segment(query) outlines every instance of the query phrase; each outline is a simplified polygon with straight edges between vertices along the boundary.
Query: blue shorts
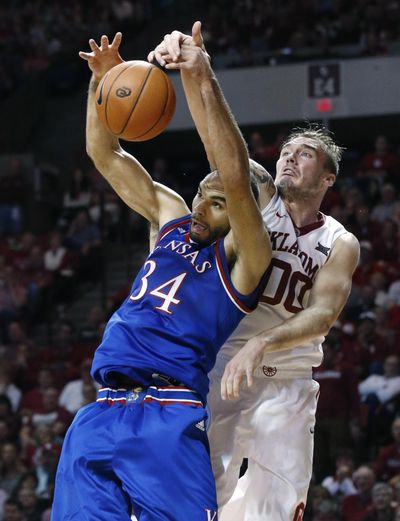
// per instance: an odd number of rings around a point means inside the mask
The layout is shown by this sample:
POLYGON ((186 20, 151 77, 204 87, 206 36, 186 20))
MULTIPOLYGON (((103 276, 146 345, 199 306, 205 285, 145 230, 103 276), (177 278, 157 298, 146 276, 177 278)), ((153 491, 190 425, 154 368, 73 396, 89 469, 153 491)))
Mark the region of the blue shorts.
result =
POLYGON ((198 396, 194 391, 181 387, 161 387, 151 386, 146 389, 130 390, 100 389, 97 401, 79 410, 66 435, 57 471, 55 492, 51 521, 129 521, 133 511, 139 521, 217 521, 217 509, 215 485, 210 462, 208 441, 205 429, 206 411, 198 396))

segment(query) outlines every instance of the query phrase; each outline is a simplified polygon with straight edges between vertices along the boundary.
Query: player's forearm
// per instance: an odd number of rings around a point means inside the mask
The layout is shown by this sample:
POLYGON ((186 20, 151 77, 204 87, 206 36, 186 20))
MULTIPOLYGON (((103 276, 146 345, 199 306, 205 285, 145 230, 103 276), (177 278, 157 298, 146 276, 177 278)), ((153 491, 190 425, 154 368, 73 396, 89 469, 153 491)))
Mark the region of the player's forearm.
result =
POLYGON ((316 339, 327 334, 337 317, 331 311, 322 309, 308 308, 279 325, 267 330, 259 336, 263 351, 266 353, 294 347, 316 339))
POLYGON ((193 79, 187 71, 183 70, 181 72, 181 78, 183 87, 190 112, 198 133, 204 146, 211 169, 215 170, 215 163, 212 143, 209 136, 205 108, 198 83, 193 79))
POLYGON ((240 187, 249 182, 249 164, 248 153, 246 144, 226 101, 214 73, 207 80, 203 80, 200 85, 200 89, 205 109, 209 139, 212 143, 213 149, 213 156, 224 186, 226 192, 231 189, 240 194, 240 187))
POLYGON ((87 108, 86 129, 86 149, 88 154, 96 165, 104 161, 120 148, 118 139, 109 132, 100 121, 98 117, 95 104, 96 102, 95 95, 98 84, 98 82, 93 76, 89 84, 87 108))

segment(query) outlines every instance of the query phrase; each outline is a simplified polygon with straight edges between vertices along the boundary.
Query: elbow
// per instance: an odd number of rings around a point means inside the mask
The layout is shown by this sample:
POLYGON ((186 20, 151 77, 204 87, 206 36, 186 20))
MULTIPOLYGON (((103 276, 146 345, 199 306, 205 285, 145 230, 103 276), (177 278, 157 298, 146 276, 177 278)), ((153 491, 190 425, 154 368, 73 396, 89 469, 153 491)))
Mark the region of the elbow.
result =
POLYGON ((86 152, 90 159, 94 162, 95 162, 94 156, 95 152, 92 146, 87 143, 86 146, 86 152))
POLYGON ((335 322, 337 318, 336 314, 332 311, 326 310, 321 315, 320 325, 321 331, 321 335, 326 336, 335 322))

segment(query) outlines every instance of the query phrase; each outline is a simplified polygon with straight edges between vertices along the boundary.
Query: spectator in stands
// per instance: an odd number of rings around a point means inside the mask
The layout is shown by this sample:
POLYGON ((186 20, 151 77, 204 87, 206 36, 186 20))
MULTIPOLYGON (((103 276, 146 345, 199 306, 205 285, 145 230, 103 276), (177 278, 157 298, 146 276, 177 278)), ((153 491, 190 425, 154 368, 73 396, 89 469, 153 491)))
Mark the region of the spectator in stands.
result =
POLYGON ((34 467, 35 473, 38 479, 37 487, 36 487, 35 492, 38 497, 45 499, 49 499, 49 491, 50 485, 54 484, 57 466, 62 448, 57 444, 48 443, 38 448, 35 454, 34 463, 34 467))
MULTIPOLYGON (((355 338, 347 338, 340 346, 340 354, 342 361, 351 365, 359 378, 364 378, 372 372, 378 372, 382 370, 383 362, 389 351, 387 344, 384 338, 379 335, 376 330, 376 315, 371 311, 367 311, 360 314, 356 323, 356 333, 355 338)), ((365 295, 365 290, 369 288, 367 286, 362 294, 365 295)), ((375 303, 372 301, 371 309, 375 303)))
POLYGON ((43 391, 42 402, 42 410, 33 413, 31 417, 31 421, 34 426, 45 425, 52 425, 58 423, 62 424, 61 430, 66 431, 72 420, 72 415, 63 407, 59 406, 58 402, 59 400, 59 390, 54 387, 49 387, 43 391))
POLYGON ((14 439, 20 427, 20 416, 13 412, 12 405, 10 400, 6 394, 0 394, 0 419, 6 422, 8 428, 8 432, 12 435, 12 439, 14 439))
POLYGON ((383 368, 384 368, 383 374, 372 374, 358 385, 358 390, 363 401, 366 401, 372 394, 380 404, 384 404, 393 399, 400 391, 399 356, 391 355, 385 359, 383 368))
POLYGON ((3 514, 2 521, 25 521, 23 512, 23 508, 20 502, 14 499, 10 498, 5 501, 4 506, 4 510, 3 514))
POLYGON ((370 27, 365 31, 361 35, 361 48, 362 46, 361 55, 364 56, 378 56, 387 54, 388 50, 387 32, 383 30, 379 30, 375 27, 370 27))
POLYGON ((373 237, 372 244, 373 248, 377 253, 377 258, 389 262, 398 260, 398 255, 399 231, 397 223, 391 219, 386 219, 382 224, 379 234, 370 236, 373 237))
POLYGON ((47 271, 51 273, 52 277, 52 289, 54 300, 58 302, 63 302, 70 301, 73 295, 75 279, 75 256, 63 245, 63 241, 61 233, 57 231, 53 231, 50 235, 48 248, 44 254, 44 266, 47 271))
POLYGON ((313 520, 316 515, 320 512, 320 508, 322 503, 331 499, 331 497, 328 490, 321 485, 311 484, 310 489, 309 487, 308 497, 305 514, 307 520, 308 519, 313 520))
POLYGON ((24 521, 41 521, 41 516, 42 512, 46 509, 48 505, 48 501, 39 498, 36 494, 33 488, 24 486, 18 490, 16 495, 18 500, 22 505, 24 517, 24 521))
POLYGON ((108 191, 101 192, 97 190, 92 192, 89 207, 89 214, 92 222, 101 227, 104 236, 111 240, 115 240, 118 234, 118 230, 120 214, 120 202, 114 192, 108 191))
POLYGON ((0 447, 4 444, 11 441, 15 438, 16 433, 11 430, 9 422, 4 418, 0 418, 0 447))
POLYGON ((361 398, 368 408, 368 421, 367 428, 369 445, 373 447, 387 442, 390 436, 390 426, 396 414, 400 397, 400 387, 399 358, 394 355, 389 355, 384 362, 384 370, 383 374, 372 374, 360 383, 358 387, 361 398))
POLYGON ((391 182, 396 188, 400 188, 400 181, 398 178, 400 167, 400 159, 398 155, 392 151, 388 140, 386 136, 382 134, 376 136, 374 143, 374 150, 367 153, 362 157, 360 168, 365 177, 376 179, 382 184, 386 182, 391 182))
POLYGON ((29 418, 34 412, 43 412, 43 400, 44 392, 48 389, 53 387, 55 383, 54 374, 52 370, 48 367, 42 367, 39 372, 36 387, 30 390, 23 396, 22 403, 22 411, 23 415, 27 415, 29 418))
POLYGON ((32 232, 28 231, 24 231, 20 237, 13 250, 12 255, 12 259, 13 265, 16 270, 23 271, 28 267, 31 250, 37 241, 37 237, 32 232))
POLYGON ((385 220, 390 218, 393 211, 396 200, 396 191, 394 186, 390 183, 386 183, 382 185, 380 192, 380 199, 377 204, 373 208, 371 215, 371 219, 383 223, 385 220))
POLYGON ((359 423, 360 411, 360 405, 357 390, 357 378, 351 366, 341 361, 339 353, 335 344, 327 337, 323 345, 324 356, 322 364, 313 371, 313 378, 320 384, 320 396, 318 401, 314 441, 315 445, 314 452, 314 469, 318 482, 324 477, 333 473, 336 457, 340 450, 351 446, 351 436, 350 421, 359 423))
POLYGON ((99 304, 93 304, 89 310, 84 324, 80 332, 80 337, 82 341, 92 343, 93 341, 98 342, 98 329, 99 325, 105 321, 105 316, 104 312, 102 308, 99 304))
POLYGON ((59 226, 63 229, 66 229, 80 210, 88 210, 91 196, 91 188, 88 176, 79 168, 75 168, 72 172, 69 181, 69 185, 67 191, 64 192, 63 197, 63 207, 59 222, 59 226))
POLYGON ((386 481, 397 475, 400 475, 400 418, 396 418, 392 424, 391 431, 394 443, 390 445, 380 448, 377 458, 374 463, 373 467, 375 474, 379 480, 386 481))
POLYGON ((59 405, 63 407, 72 414, 75 414, 78 410, 85 403, 84 388, 85 384, 95 388, 95 383, 91 377, 90 371, 92 360, 93 359, 89 358, 83 361, 81 367, 81 375, 79 379, 68 382, 62 390, 59 399, 59 405))
POLYGON ((343 499, 342 506, 342 513, 344 521, 362 521, 364 516, 368 513, 369 509, 372 505, 372 489, 375 483, 375 475, 371 468, 365 466, 361 466, 353 473, 353 481, 358 493, 347 496, 343 499))
POLYGON ((366 515, 362 519, 362 521, 394 521, 394 509, 392 504, 393 494, 393 490, 391 486, 385 483, 378 483, 374 485, 372 492, 372 506, 366 515))
MULTIPOLYGON (((375 330, 378 336, 382 338, 386 343, 389 347, 390 352, 394 352, 393 350, 395 349, 399 340, 399 332, 391 325, 388 309, 381 306, 377 306, 374 312, 376 320, 376 326, 375 330)), ((393 305, 388 291, 385 299, 387 308, 393 305)))
POLYGON ((255 131, 250 134, 248 144, 250 157, 259 163, 264 165, 266 159, 266 155, 265 150, 266 146, 263 135, 259 131, 255 131))
POLYGON ((363 204, 356 208, 354 215, 355 221, 350 227, 351 232, 361 241, 369 241, 377 236, 380 231, 380 227, 371 219, 369 206, 363 204))
POLYGON ((397 279, 391 283, 388 289, 388 296, 390 304, 391 305, 400 305, 400 279, 397 279))
MULTIPOLYGON (((375 294, 374 301, 375 306, 380 307, 386 308, 389 304, 388 287, 388 278, 384 271, 377 271, 372 273, 370 279, 370 285, 373 289, 375 294)), ((380 325, 378 320, 376 320, 377 325, 380 325)), ((376 310, 374 310, 375 314, 376 316, 376 310)))
POLYGON ((0 450, 0 489, 4 490, 9 494, 12 492, 22 476, 26 471, 26 469, 22 463, 20 455, 20 450, 15 442, 11 442, 3 445, 0 450))
POLYGON ((10 160, 7 171, 0 177, 0 236, 14 236, 21 232, 23 224, 26 201, 29 193, 29 186, 23 170, 23 165, 20 159, 16 157, 10 160))
POLYGON ((352 480, 353 466, 354 465, 350 464, 340 456, 336 460, 336 469, 335 474, 325 477, 322 482, 322 486, 328 490, 332 497, 341 502, 344 497, 358 493, 352 480))
POLYGON ((26 287, 21 284, 17 279, 15 272, 11 266, 0 268, 0 341, 4 343, 9 344, 8 328, 10 323, 19 317, 22 313, 28 302, 28 296, 26 287))
POLYGON ((374 255, 375 253, 373 250, 371 241, 360 241, 360 258, 359 263, 354 274, 353 281, 353 290, 354 292, 358 291, 359 293, 361 287, 362 287, 369 283, 370 277, 373 272, 378 270, 378 267, 375 261, 374 255))
POLYGON ((12 410, 14 413, 18 410, 20 403, 22 395, 21 391, 12 381, 12 367, 3 360, 0 367, 0 395, 5 394, 10 399, 12 410))
POLYGON ((97 280, 102 266, 100 244, 101 246, 101 235, 98 226, 91 221, 88 212, 80 210, 71 223, 67 233, 65 242, 66 246, 79 253, 79 279, 81 282, 92 281, 92 282, 97 280))

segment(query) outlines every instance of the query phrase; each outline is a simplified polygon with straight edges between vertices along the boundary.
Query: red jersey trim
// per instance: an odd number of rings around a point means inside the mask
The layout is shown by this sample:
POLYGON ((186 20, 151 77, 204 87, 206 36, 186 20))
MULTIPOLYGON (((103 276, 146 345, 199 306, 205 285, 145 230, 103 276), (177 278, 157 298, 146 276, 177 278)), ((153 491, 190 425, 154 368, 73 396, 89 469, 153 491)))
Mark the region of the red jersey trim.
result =
POLYGON ((230 281, 230 277, 226 272, 224 268, 219 249, 219 242, 221 241, 216 241, 215 245, 216 263, 218 272, 223 285, 226 292, 231 300, 240 310, 246 314, 250 314, 253 310, 241 301, 235 293, 235 292, 230 281))
POLYGON ((181 220, 177 219, 172 222, 160 231, 157 239, 156 244, 156 246, 163 237, 164 237, 171 231, 179 226, 185 225, 191 221, 191 216, 181 220))
POLYGON ((174 404, 193 405, 197 407, 203 407, 203 405, 201 401, 197 400, 173 399, 157 398, 151 395, 146 395, 143 400, 143 403, 155 402, 163 406, 174 404))
POLYGON ((320 212, 319 211, 317 221, 314 222, 309 224, 302 227, 297 227, 292 219, 292 222, 294 227, 296 231, 296 236, 302 236, 307 234, 312 231, 321 227, 325 224, 326 220, 326 219, 325 215, 320 212))

